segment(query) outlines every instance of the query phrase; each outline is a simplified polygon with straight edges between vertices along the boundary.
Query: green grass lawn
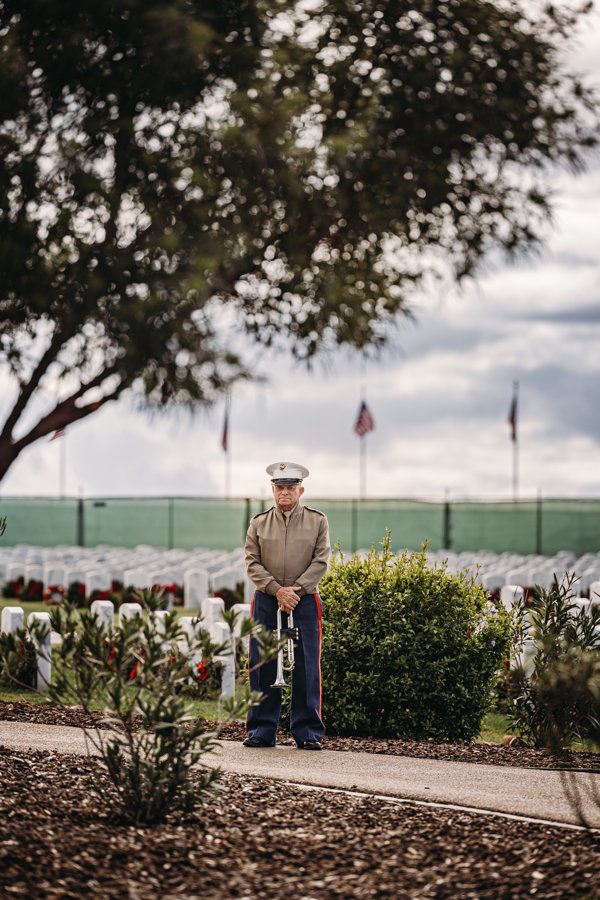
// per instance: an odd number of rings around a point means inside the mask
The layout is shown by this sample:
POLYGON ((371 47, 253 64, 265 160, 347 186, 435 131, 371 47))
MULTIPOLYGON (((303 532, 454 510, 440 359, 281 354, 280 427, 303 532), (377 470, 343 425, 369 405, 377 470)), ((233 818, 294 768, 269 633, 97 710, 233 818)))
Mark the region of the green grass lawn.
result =
MULTIPOLYGON (((8 702, 25 701, 31 703, 42 704, 48 702, 46 696, 33 690, 29 690, 0 681, 0 701, 8 702)), ((224 718, 220 703, 215 701, 195 699, 190 700, 192 712, 195 716, 211 720, 222 721, 224 718)), ((100 710, 100 706, 96 706, 96 710, 100 710)))

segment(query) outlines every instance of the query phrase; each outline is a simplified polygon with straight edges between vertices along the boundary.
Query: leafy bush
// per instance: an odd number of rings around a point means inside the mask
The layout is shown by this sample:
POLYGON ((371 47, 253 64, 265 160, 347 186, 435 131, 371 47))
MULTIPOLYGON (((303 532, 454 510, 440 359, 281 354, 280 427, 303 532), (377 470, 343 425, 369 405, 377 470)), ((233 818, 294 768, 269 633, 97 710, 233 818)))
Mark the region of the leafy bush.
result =
MULTIPOLYGON (((86 735, 97 750, 114 787, 114 794, 105 799, 121 821, 150 824, 161 822, 172 809, 192 809, 208 790, 218 775, 217 769, 201 764, 203 756, 216 746, 217 733, 206 733, 204 723, 193 716, 186 690, 192 675, 192 660, 202 660, 210 666, 212 654, 230 652, 229 644, 216 646, 199 623, 194 639, 189 639, 178 624, 176 614, 169 612, 160 623, 156 616, 161 600, 160 592, 143 591, 137 597, 144 607, 144 614, 125 621, 117 628, 102 629, 96 616, 87 609, 78 612, 77 601, 65 600, 63 607, 53 608, 50 614, 52 629, 61 635, 63 641, 53 654, 54 677, 49 693, 52 700, 62 705, 79 704, 86 711, 100 707, 105 711, 108 730, 85 728, 86 735), (189 778, 193 766, 195 770, 194 779, 189 778)), ((223 704, 228 722, 245 714, 249 705, 257 703, 261 697, 247 688, 238 698, 223 704)), ((276 652, 275 642, 255 623, 246 619, 241 628, 240 640, 247 640, 251 633, 256 636, 267 658, 276 652)))
POLYGON ((565 748, 575 741, 597 740, 599 732, 600 704, 600 606, 591 604, 586 609, 573 601, 574 577, 558 581, 556 577, 550 590, 536 586, 530 597, 515 604, 515 657, 513 666, 508 674, 508 712, 512 729, 524 740, 536 747, 544 747, 557 751, 565 748))
POLYGON ((487 593, 466 574, 452 575, 442 566, 429 567, 425 551, 393 556, 388 535, 384 540, 382 554, 373 549, 366 559, 355 555, 345 561, 338 555, 320 585, 324 608, 322 660, 323 680, 323 712, 326 726, 332 733, 426 739, 471 740, 478 735, 489 701, 494 676, 508 642, 509 620, 503 609, 489 603, 487 593))

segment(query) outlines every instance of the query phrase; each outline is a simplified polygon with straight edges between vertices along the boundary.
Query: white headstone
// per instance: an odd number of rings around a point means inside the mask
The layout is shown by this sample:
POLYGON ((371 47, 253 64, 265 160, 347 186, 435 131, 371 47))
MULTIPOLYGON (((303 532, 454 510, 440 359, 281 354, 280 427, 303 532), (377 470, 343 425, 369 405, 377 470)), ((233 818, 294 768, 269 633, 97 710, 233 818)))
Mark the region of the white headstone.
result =
POLYGON ((28 617, 28 624, 38 622, 47 625, 47 631, 45 639, 39 640, 34 634, 33 639, 36 651, 37 667, 37 682, 36 686, 39 691, 47 691, 51 682, 51 642, 50 615, 45 612, 31 612, 28 617))
POLYGON ((65 571, 65 587, 68 587, 76 581, 85 585, 86 583, 87 571, 80 565, 71 567, 67 567, 65 571))
POLYGON ((204 601, 208 598, 209 593, 209 574, 205 569, 197 568, 187 569, 184 574, 184 605, 186 608, 202 610, 204 601))
POLYGON ((142 605, 136 602, 128 602, 120 604, 118 617, 119 625, 121 625, 123 621, 142 615, 142 605))
POLYGON ((172 571, 161 570, 150 572, 149 577, 150 587, 157 587, 163 589, 163 601, 165 602, 167 610, 172 610, 176 596, 174 591, 164 591, 165 588, 176 584, 176 578, 172 571))
POLYGON ((168 614, 167 610, 159 610, 152 613, 152 617, 154 620, 157 634, 164 636, 166 630, 165 621, 168 614))
POLYGON ((516 568, 508 571, 505 574, 505 584, 514 585, 518 585, 524 588, 530 586, 531 580, 531 575, 529 570, 524 568, 516 568))
POLYGON ((26 567, 26 563, 21 560, 13 560, 6 565, 6 581, 12 581, 24 576, 26 567))
POLYGON ((123 571, 123 583, 125 587, 147 588, 151 587, 150 582, 148 569, 136 568, 132 568, 123 571))
POLYGON ((221 699, 229 699, 235 696, 235 659, 232 636, 228 626, 223 622, 215 622, 211 627, 211 639, 217 643, 225 643, 227 646, 224 653, 217 657, 216 660, 222 664, 221 699))
POLYGON ((54 586, 65 586, 65 567, 55 563, 45 565, 43 571, 43 582, 45 587, 54 586))
POLYGON ((216 597, 209 597, 205 599, 202 608, 203 619, 205 627, 210 629, 211 625, 222 620, 221 615, 224 609, 224 602, 222 598, 216 597))
POLYGON ((516 654, 516 663, 522 667, 526 676, 529 677, 532 675, 534 668, 534 659, 536 651, 536 644, 534 640, 527 638, 524 643, 522 652, 516 654))
MULTIPOLYGON (((188 641, 193 643, 197 638, 197 634, 201 624, 197 617, 181 616, 179 620, 178 624, 187 636, 187 640, 180 640, 179 647, 182 653, 189 652, 189 645, 188 641)), ((198 664, 202 661, 202 655, 200 650, 190 654, 190 667, 196 672, 198 664)))
POLYGON ((505 583, 505 578, 504 574, 498 571, 490 571, 480 576, 480 581, 483 587, 489 591, 499 590, 505 583))
POLYGON ((507 584, 502 587, 500 591, 500 597, 501 601, 507 610, 510 611, 515 604, 515 603, 524 598, 524 591, 521 586, 513 584, 507 584))
POLYGON ((233 611, 238 614, 234 629, 234 633, 236 637, 239 637, 244 620, 250 618, 251 608, 249 604, 236 603, 232 607, 233 611))
POLYGON ((43 582, 43 566, 40 562, 28 563, 25 568, 24 576, 26 585, 31 580, 43 582))
POLYGON ((590 591, 589 589, 590 599, 595 603, 600 603, 600 579, 599 581, 595 581, 590 584, 590 591))
POLYGON ((22 608, 17 606, 7 606, 2 610, 1 617, 1 630, 5 633, 13 633, 22 628, 24 623, 24 612, 22 608))
POLYGON ((96 600, 91 603, 90 609, 92 614, 97 616, 99 626, 104 630, 107 630, 113 626, 114 620, 114 605, 112 601, 108 600, 96 600))
POLYGON ((98 569, 88 571, 86 575, 86 591, 89 596, 95 591, 103 591, 110 590, 111 586, 111 578, 105 570, 98 569))
POLYGON ((238 584, 244 580, 244 569, 238 565, 236 566, 229 566, 218 570, 212 573, 210 577, 210 581, 213 592, 223 589, 235 590, 238 584))

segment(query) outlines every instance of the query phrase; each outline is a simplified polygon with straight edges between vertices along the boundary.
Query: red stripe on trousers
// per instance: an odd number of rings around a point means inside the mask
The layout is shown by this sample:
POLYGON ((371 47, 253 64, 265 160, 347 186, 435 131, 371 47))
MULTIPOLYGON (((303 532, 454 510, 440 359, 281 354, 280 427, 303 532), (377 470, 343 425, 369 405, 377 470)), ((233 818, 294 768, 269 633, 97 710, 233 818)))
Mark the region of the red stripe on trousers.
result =
POLYGON ((318 671, 320 696, 319 716, 322 720, 322 690, 321 667, 321 653, 322 631, 322 608, 319 594, 313 594, 317 608, 319 639, 318 671))

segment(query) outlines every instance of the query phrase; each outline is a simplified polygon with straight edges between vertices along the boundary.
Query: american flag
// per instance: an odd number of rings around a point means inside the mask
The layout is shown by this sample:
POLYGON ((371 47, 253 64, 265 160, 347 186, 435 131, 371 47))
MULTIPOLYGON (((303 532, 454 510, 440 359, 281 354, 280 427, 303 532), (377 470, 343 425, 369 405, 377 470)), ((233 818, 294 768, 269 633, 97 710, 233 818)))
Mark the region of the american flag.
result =
POLYGON ((358 416, 354 428, 355 433, 362 438, 366 434, 374 429, 374 420, 365 402, 363 401, 360 406, 358 416))

